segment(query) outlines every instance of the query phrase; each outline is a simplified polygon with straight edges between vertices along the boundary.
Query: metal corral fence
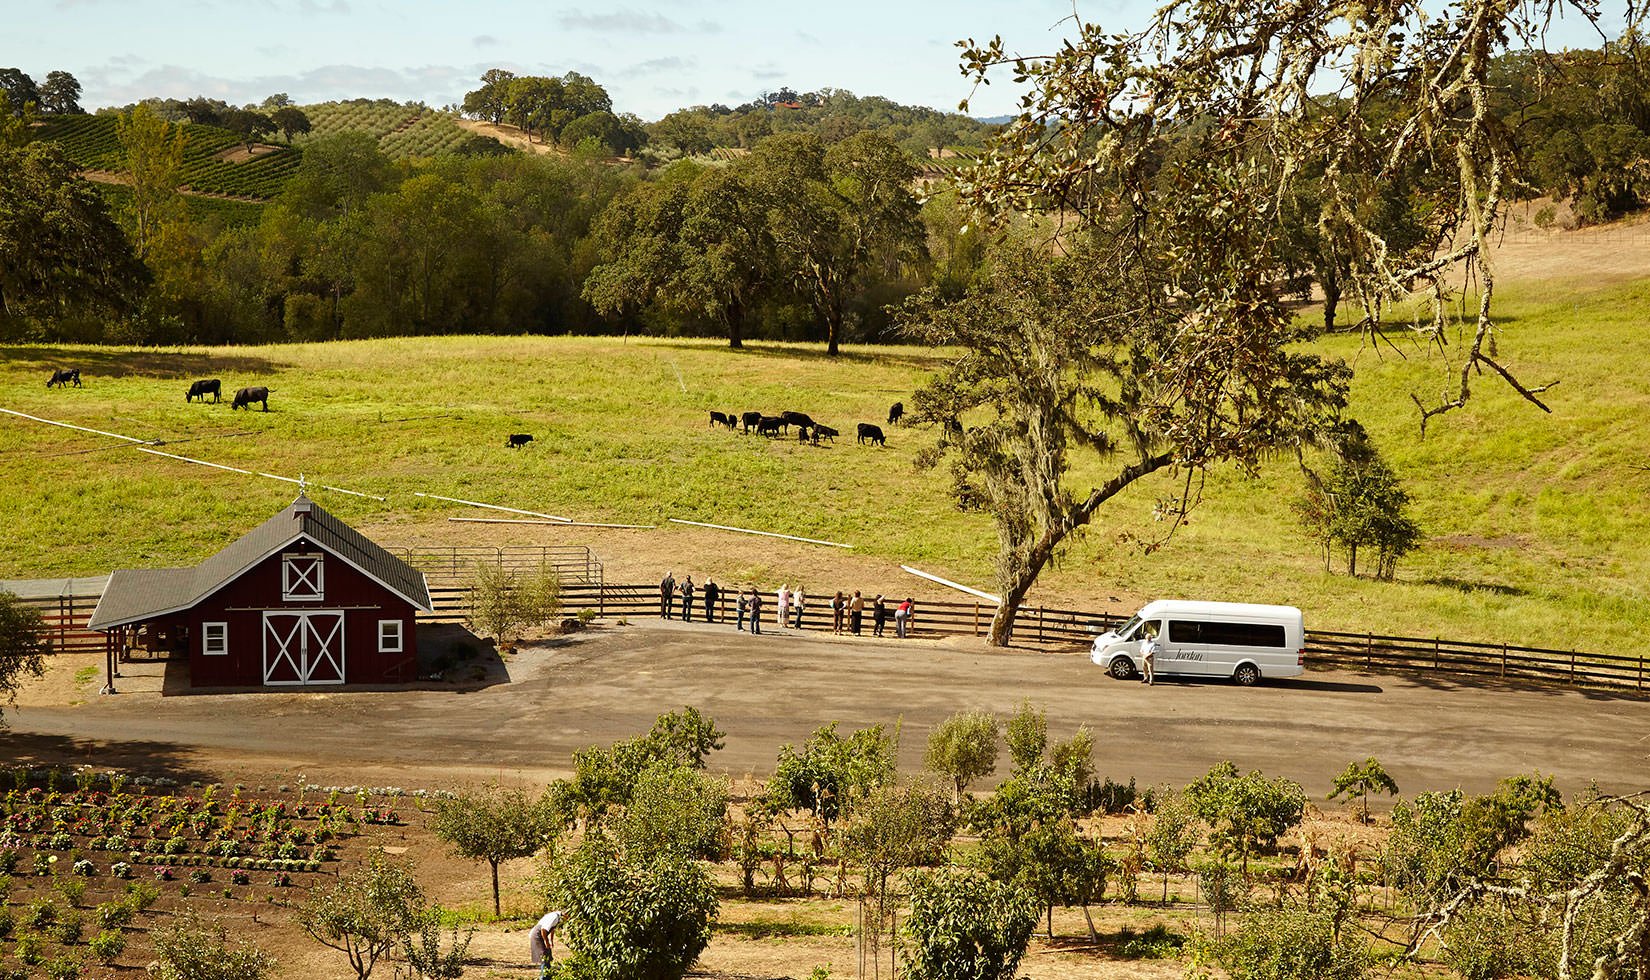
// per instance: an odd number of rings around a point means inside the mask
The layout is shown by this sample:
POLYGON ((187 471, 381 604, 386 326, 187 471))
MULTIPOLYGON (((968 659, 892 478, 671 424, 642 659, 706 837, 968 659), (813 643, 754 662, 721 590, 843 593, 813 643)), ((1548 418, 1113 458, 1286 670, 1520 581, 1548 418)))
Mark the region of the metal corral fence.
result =
POLYGON ((494 547, 472 546, 389 547, 387 551, 423 572, 432 580, 468 580, 478 563, 492 564, 514 572, 529 572, 544 566, 554 569, 564 584, 601 585, 603 581, 603 567, 588 547, 572 545, 494 547))
MULTIPOLYGON (((1617 655, 1446 639, 1313 630, 1307 632, 1307 656, 1312 664, 1387 673, 1416 672, 1544 682, 1645 691, 1646 655, 1617 655)), ((1120 624, 1122 616, 1031 605, 1020 610, 1014 634, 1015 641, 1051 647, 1086 647, 1094 635, 1120 624)), ((55 651, 104 653, 109 649, 106 635, 84 628, 100 596, 83 593, 21 599, 22 603, 40 612, 55 651)), ((611 584, 563 579, 561 593, 564 612, 572 616, 587 608, 604 618, 655 616, 659 613, 658 584, 611 584)), ((920 637, 987 635, 994 609, 990 603, 917 600, 911 634, 920 637)), ((422 622, 464 622, 469 608, 469 587, 450 584, 431 584, 433 613, 419 615, 422 622)), ((820 632, 832 628, 828 596, 810 596, 804 609, 803 628, 820 632)), ((727 623, 737 617, 737 593, 723 592, 717 605, 717 621, 727 623)), ((764 594, 764 624, 771 628, 777 608, 771 594, 764 594)), ((694 620, 704 620, 703 599, 695 597, 694 620)), ((871 631, 871 612, 867 609, 862 631, 871 631)), ((891 602, 886 630, 890 636, 894 628, 891 602)))

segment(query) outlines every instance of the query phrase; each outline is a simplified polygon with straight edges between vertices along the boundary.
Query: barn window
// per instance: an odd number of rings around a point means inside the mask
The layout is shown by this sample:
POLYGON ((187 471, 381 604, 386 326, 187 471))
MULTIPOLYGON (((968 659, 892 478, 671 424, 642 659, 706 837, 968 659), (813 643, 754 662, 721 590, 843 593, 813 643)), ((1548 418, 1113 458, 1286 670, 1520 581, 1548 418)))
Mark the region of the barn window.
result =
POLYGON ((402 620, 379 620, 378 625, 378 648, 380 653, 398 653, 403 652, 403 625, 402 620))
POLYGON ((224 655, 228 654, 227 635, 227 622, 205 622, 202 627, 203 647, 202 651, 203 655, 224 655))
POLYGON ((323 561, 320 555, 298 555, 285 557, 283 563, 282 592, 284 600, 319 601, 324 598, 323 561))

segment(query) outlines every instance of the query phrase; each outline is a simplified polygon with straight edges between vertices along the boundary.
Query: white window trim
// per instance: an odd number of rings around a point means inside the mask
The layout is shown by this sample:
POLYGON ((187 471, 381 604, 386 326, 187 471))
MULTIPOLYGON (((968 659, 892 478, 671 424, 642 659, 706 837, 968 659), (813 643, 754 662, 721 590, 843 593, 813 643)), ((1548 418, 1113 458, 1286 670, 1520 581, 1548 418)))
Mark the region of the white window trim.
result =
POLYGON ((203 622, 202 627, 202 656, 223 656, 228 654, 228 623, 221 621, 215 622, 203 622), (218 647, 214 650, 213 637, 214 631, 218 632, 218 647))
POLYGON ((380 619, 378 623, 378 653, 404 653, 404 624, 402 620, 396 619, 380 619), (394 637, 393 646, 386 640, 386 627, 393 627, 394 637))
POLYGON ((283 556, 282 569, 282 597, 284 601, 322 602, 325 598, 324 579, 325 561, 321 555, 283 556), (313 562, 313 592, 293 593, 295 578, 306 586, 310 584, 311 575, 305 575, 300 578, 294 575, 294 562, 298 559, 313 562))

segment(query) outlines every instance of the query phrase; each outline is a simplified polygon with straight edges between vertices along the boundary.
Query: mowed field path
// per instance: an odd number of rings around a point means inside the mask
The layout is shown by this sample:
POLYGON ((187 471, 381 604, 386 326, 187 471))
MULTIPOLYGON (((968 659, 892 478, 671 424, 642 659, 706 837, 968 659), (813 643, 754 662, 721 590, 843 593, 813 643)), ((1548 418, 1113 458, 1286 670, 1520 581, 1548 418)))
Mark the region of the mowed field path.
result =
POLYGON ((567 770, 572 751, 644 731, 659 713, 691 704, 709 712, 729 735, 711 765, 736 776, 767 774, 782 743, 802 741, 815 727, 837 720, 847 729, 880 722, 902 724, 902 767, 917 770, 931 726, 961 708, 1009 713, 1023 697, 1046 707, 1053 739, 1085 723, 1097 734, 1096 771, 1121 781, 1185 783, 1223 759, 1300 781, 1316 798, 1347 762, 1374 755, 1391 770, 1405 794, 1456 787, 1483 792, 1504 776, 1539 769, 1573 792, 1593 780, 1606 789, 1641 790, 1650 757, 1650 704, 1639 698, 1555 687, 1522 688, 1438 678, 1311 671, 1306 677, 1243 690, 1225 682, 1117 683, 1076 653, 997 652, 961 642, 847 640, 790 632, 751 637, 717 625, 650 622, 602 628, 548 648, 527 648, 502 667, 510 681, 472 690, 161 695, 157 667, 133 666, 127 693, 76 703, 36 691, 6 713, 12 730, 0 737, 9 757, 116 765, 124 754, 185 773, 276 781, 289 772, 317 781, 415 787, 491 778, 542 781, 567 770))

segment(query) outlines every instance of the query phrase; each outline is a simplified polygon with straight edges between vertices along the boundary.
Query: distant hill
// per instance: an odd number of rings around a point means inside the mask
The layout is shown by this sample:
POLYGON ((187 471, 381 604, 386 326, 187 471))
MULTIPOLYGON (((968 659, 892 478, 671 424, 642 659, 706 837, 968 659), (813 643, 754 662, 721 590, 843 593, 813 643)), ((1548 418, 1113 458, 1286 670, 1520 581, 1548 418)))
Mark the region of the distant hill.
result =
POLYGON ((982 124, 996 126, 1005 125, 1013 121, 1018 116, 1011 115, 1001 115, 986 117, 972 117, 978 122, 982 124))
POLYGON ((310 134, 295 137, 294 144, 301 147, 306 140, 330 134, 353 131, 365 133, 375 138, 385 155, 396 159, 437 157, 453 155, 482 155, 509 152, 508 147, 494 139, 471 132, 460 126, 460 117, 455 114, 433 109, 418 103, 398 103, 391 100, 354 99, 346 101, 321 103, 299 107, 311 121, 310 134))
MULTIPOLYGON (((300 164, 301 151, 292 147, 256 143, 251 153, 240 136, 227 130, 203 124, 182 123, 185 141, 182 179, 184 191, 199 194, 220 195, 250 201, 265 201, 275 196, 300 164)), ((88 176, 115 175, 125 171, 124 155, 118 139, 116 116, 67 115, 49 117, 36 132, 36 138, 57 143, 70 159, 92 173, 88 176)))

